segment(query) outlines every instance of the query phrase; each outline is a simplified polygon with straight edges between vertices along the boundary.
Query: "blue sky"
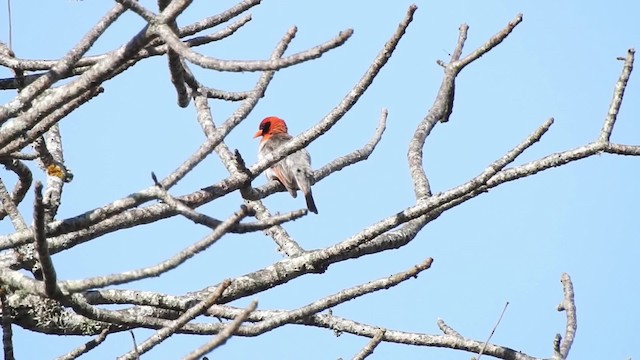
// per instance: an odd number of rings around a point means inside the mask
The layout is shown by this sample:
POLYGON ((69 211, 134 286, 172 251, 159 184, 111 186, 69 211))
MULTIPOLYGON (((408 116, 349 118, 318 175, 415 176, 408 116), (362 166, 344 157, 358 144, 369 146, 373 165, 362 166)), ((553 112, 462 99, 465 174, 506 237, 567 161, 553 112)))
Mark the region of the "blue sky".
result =
MULTIPOLYGON (((413 131, 431 105, 442 78, 442 70, 435 62, 453 51, 461 22, 471 26, 464 54, 476 48, 521 12, 525 19, 504 43, 465 69, 458 78, 454 112, 449 123, 437 125, 425 145, 425 165, 434 192, 444 191, 472 178, 552 116, 556 121, 545 137, 517 160, 518 164, 596 140, 623 64, 615 59, 639 44, 638 4, 633 2, 527 1, 448 2, 416 1, 419 11, 393 57, 360 102, 331 131, 308 146, 316 168, 365 144, 374 132, 382 107, 389 108, 387 131, 371 159, 337 173, 315 185, 314 195, 320 212, 284 226, 306 250, 336 244, 362 228, 415 203, 405 155, 413 131)), ((256 296, 260 309, 292 309, 354 285, 407 270, 427 257, 434 257, 432 269, 394 288, 360 298, 332 309, 339 316, 392 329, 438 334, 436 319, 441 318, 467 338, 485 340, 507 300, 511 303, 491 342, 539 357, 550 357, 553 336, 564 331, 564 314, 554 310, 562 297, 560 274, 567 271, 574 280, 579 328, 570 358, 638 359, 640 285, 637 280, 638 236, 639 158, 603 154, 506 184, 445 213, 404 248, 334 265, 322 276, 310 275, 256 296)), ((123 76, 105 83, 105 92, 61 122, 66 162, 76 176, 65 188, 58 219, 74 216, 151 185, 150 171, 164 177, 179 165, 205 140, 192 107, 178 108, 164 57, 142 61, 123 76)), ((261 118, 274 114, 286 119, 292 134, 302 132, 324 117, 352 87, 395 29, 411 2, 267 1, 250 11, 254 19, 230 39, 197 49, 204 54, 224 59, 265 59, 289 26, 298 25, 298 34, 288 51, 289 55, 327 40, 346 27, 356 31, 346 44, 319 59, 278 72, 256 110, 226 138, 230 149, 239 149, 248 163, 256 162, 257 140, 251 139, 261 118)), ((163 260, 209 233, 184 219, 175 218, 142 227, 118 232, 52 257, 60 279, 77 279, 149 266, 163 260)), ((111 6, 112 2, 13 0, 13 49, 19 58, 50 59, 62 57, 111 6)), ((260 233, 246 236, 230 235, 177 270, 155 279, 136 282, 126 288, 181 294, 267 266, 280 258, 271 239, 260 233)), ((215 358, 281 358, 332 359, 353 357, 369 340, 300 326, 287 326, 259 338, 234 338, 214 354, 215 358)), ((18 359, 54 357, 66 353, 89 339, 39 336, 15 327, 15 352, 18 359)), ((629 144, 640 144, 640 84, 633 73, 611 141, 629 144)), ((371 359, 412 358, 469 359, 471 353, 382 343, 371 359)), ((172 190, 177 196, 210 185, 227 174, 213 154, 172 190)), ((97 55, 115 48, 138 32, 144 24, 138 16, 128 12, 89 52, 97 55)), ((224 90, 250 90, 259 73, 227 74, 197 70, 201 82, 224 90)), ((208 339, 177 335, 142 358, 177 359, 208 339)), ((113 335, 85 359, 113 358, 130 350, 130 336, 125 333, 113 335)), ((184 25, 229 7, 234 1, 197 1, 177 22, 184 25)), ((225 218, 242 203, 238 193, 199 209, 211 216, 225 218)), ((272 211, 285 212, 303 207, 303 200, 281 192, 265 200, 272 211)), ((215 121, 222 122, 235 110, 235 104, 211 101, 215 121)), ((7 41, 6 12, 0 12, 0 40, 7 41)), ((31 196, 19 207, 29 219, 31 196)), ((13 231, 7 218, 0 225, 1 234, 13 231)), ((135 331, 139 343, 152 332, 135 331)), ((6 103, 15 93, 4 91, 0 101, 6 103)), ((232 304, 245 307, 252 299, 243 299, 232 304)), ((10 77, 8 70, 0 69, 0 77, 10 77)), ((155 2, 140 1, 152 9, 155 2)), ((44 178, 34 167, 35 178, 44 178)))

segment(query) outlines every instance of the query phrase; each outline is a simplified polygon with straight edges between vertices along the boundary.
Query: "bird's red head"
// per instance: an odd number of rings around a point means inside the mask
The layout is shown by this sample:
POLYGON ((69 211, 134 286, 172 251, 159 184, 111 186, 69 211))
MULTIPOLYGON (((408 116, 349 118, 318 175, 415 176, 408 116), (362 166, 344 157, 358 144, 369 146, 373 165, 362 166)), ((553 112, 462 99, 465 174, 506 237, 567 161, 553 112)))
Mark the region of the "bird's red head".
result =
POLYGON ((263 141, 268 137, 275 134, 282 133, 287 133, 288 131, 285 121, 279 118, 274 116, 270 116, 262 120, 259 126, 259 129, 254 136, 254 138, 258 137, 263 136, 263 141))

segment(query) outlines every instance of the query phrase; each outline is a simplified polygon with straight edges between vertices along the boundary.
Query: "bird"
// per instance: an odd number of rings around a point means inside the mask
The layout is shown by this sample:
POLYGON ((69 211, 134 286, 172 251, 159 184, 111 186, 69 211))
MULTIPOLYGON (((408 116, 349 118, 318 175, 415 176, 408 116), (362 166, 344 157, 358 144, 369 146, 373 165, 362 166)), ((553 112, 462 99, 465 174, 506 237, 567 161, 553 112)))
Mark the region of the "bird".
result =
MULTIPOLYGON (((268 180, 275 179, 281 182, 294 199, 297 197, 297 190, 301 190, 305 197, 308 210, 317 214, 318 212, 312 193, 311 186, 313 179, 313 172, 311 168, 311 159, 307 149, 300 149, 281 160, 265 171, 265 174, 268 180)), ((263 119, 259 125, 259 129, 255 134, 253 138, 262 137, 259 145, 258 154, 259 161, 264 158, 269 154, 275 151, 292 139, 284 120, 275 116, 270 116, 263 119)))

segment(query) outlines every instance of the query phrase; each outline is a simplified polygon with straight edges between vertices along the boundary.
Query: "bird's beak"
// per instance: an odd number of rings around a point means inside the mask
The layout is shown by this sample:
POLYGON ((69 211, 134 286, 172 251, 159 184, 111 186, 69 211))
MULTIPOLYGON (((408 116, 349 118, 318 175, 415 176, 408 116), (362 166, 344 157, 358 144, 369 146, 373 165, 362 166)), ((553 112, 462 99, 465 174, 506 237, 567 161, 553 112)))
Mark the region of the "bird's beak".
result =
POLYGON ((262 130, 258 130, 255 134, 253 138, 255 138, 259 137, 263 135, 262 130))

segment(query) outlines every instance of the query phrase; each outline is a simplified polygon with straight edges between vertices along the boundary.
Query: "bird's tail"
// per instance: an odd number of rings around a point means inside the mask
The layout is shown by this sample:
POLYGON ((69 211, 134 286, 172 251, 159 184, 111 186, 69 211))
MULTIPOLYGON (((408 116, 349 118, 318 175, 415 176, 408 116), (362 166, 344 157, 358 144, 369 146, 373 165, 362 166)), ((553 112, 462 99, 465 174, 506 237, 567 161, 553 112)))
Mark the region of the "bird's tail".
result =
POLYGON ((311 189, 309 189, 308 193, 305 194, 305 198, 308 210, 316 214, 318 214, 318 211, 315 204, 312 194, 311 189))

